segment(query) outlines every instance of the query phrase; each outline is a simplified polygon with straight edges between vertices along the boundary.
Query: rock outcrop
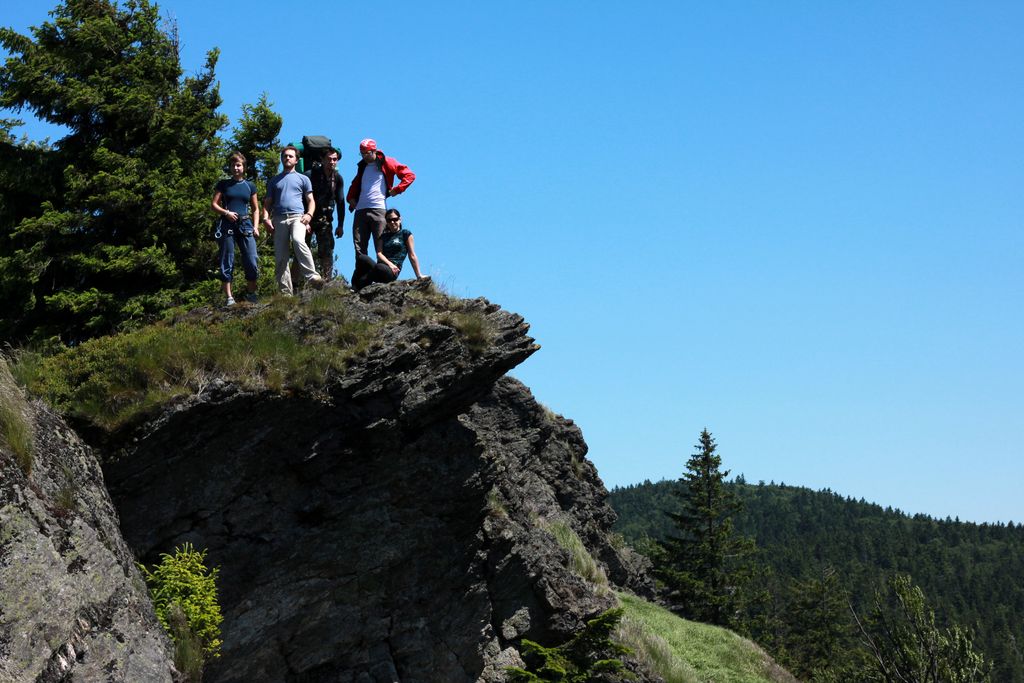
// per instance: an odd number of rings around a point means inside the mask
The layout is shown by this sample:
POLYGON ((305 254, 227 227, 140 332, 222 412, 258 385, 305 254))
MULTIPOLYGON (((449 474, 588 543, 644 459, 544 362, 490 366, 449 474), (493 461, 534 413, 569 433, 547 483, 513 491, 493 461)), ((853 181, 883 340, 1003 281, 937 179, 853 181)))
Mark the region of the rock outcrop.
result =
MULTIPOLYGON (((168 640, 154 615, 146 588, 119 531, 117 514, 104 486, 103 474, 93 453, 58 415, 39 403, 28 403, 18 397, 19 417, 31 425, 36 436, 30 469, 18 464, 11 448, 0 440, 0 681, 48 683, 60 681, 102 682, 171 682, 174 675, 168 640)), ((17 392, 11 383, 3 382, 4 391, 17 392)))
MULTIPOLYGON (((128 545, 147 563, 186 541, 208 550, 207 563, 219 567, 224 645, 204 676, 205 682, 280 681, 285 682, 502 681, 506 666, 522 664, 518 650, 522 638, 551 643, 566 639, 590 618, 614 605, 613 586, 645 592, 650 589, 638 560, 609 541, 613 514, 578 427, 537 403, 525 386, 504 374, 537 350, 524 319, 482 299, 463 301, 437 295, 425 281, 372 286, 347 301, 348 315, 384 324, 373 346, 316 391, 254 391, 220 378, 157 415, 103 438, 104 474, 128 545), (596 571, 585 577, 552 531, 578 536, 596 561, 596 571), (465 332, 451 314, 479 325, 475 332, 465 332)), ((111 542, 126 591, 137 580, 119 539, 111 542)), ((301 335, 318 335, 315 323, 306 322, 301 335)), ((231 315, 250 315, 248 306, 231 315)))

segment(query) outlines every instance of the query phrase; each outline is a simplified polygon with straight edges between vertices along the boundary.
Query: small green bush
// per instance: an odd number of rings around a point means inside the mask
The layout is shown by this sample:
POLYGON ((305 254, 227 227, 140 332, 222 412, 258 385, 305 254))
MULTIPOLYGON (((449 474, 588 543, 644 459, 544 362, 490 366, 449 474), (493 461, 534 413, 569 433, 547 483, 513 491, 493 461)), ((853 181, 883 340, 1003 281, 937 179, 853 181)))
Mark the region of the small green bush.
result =
POLYGON ((621 607, 607 611, 587 622, 586 626, 569 641, 557 647, 545 647, 527 639, 522 640, 524 658, 527 668, 511 667, 507 669, 510 683, 542 683, 549 682, 572 683, 588 683, 601 674, 617 674, 620 680, 636 678, 626 670, 623 662, 617 657, 631 653, 629 649, 613 641, 611 636, 623 614, 621 607))
MULTIPOLYGON (((222 642, 220 638, 221 611, 217 596, 216 581, 220 570, 207 568, 205 564, 206 551, 196 551, 189 542, 175 549, 174 555, 162 554, 160 563, 151 571, 143 565, 139 565, 148 586, 158 619, 171 636, 175 643, 185 656, 194 658, 192 637, 200 644, 204 661, 218 656, 222 642), (187 629, 175 621, 174 614, 176 609, 182 613, 187 623, 187 629)), ((184 660, 178 668, 183 670, 192 665, 184 660)))

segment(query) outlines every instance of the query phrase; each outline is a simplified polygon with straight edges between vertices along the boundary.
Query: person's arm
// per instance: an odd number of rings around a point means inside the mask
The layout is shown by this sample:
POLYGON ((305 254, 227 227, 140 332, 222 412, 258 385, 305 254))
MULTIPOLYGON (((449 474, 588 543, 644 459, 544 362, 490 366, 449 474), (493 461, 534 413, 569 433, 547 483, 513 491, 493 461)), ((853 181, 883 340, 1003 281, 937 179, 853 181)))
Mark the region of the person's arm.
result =
POLYGON ((414 181, 416 177, 415 173, 407 166, 395 160, 393 158, 395 173, 400 182, 396 187, 388 192, 389 196, 394 196, 403 193, 414 181))
POLYGON ((397 266, 388 259, 386 257, 382 251, 377 251, 377 258, 379 263, 383 263, 387 265, 397 277, 400 270, 397 266))
POLYGON ((355 176, 352 180, 352 184, 348 186, 348 194, 345 198, 345 200, 348 204, 348 212, 351 213, 355 210, 355 206, 359 199, 359 191, 354 182, 359 179, 359 175, 357 171, 355 176))
POLYGON ((345 204, 344 187, 344 181, 341 175, 337 174, 335 189, 335 202, 338 224, 335 231, 335 236, 339 238, 344 235, 344 227, 345 215, 344 208, 345 204))
POLYGON ((267 226, 269 234, 274 235, 274 227, 271 219, 273 203, 271 193, 268 188, 267 196, 264 199, 264 215, 261 221, 267 226))
POLYGON ((259 237, 260 208, 257 193, 254 191, 250 197, 250 215, 254 230, 254 237, 259 237))
POLYGON ((221 205, 222 195, 221 191, 216 190, 211 201, 211 206, 214 211, 224 217, 226 217, 232 222, 236 222, 238 219, 238 213, 228 210, 221 205))
POLYGON ((306 209, 306 213, 303 214, 300 220, 306 227, 308 233, 312 230, 312 224, 311 226, 312 217, 316 209, 316 203, 312 191, 305 193, 304 198, 306 209))
POLYGON ((415 251, 414 244, 414 236, 410 233, 407 242, 408 257, 415 275, 417 279, 421 279, 423 277, 421 273, 418 258, 415 251))

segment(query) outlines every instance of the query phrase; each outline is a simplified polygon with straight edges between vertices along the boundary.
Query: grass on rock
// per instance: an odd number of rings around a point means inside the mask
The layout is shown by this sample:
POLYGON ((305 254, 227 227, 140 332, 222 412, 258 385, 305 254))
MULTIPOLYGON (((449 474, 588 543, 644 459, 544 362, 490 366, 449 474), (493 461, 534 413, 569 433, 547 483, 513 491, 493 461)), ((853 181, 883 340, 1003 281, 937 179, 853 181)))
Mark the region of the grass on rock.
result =
POLYGON ((349 358, 368 347, 379 325, 351 319, 341 302, 345 293, 316 295, 305 308, 293 299, 276 298, 265 308, 246 317, 217 315, 210 319, 162 322, 123 334, 95 339, 45 358, 23 353, 22 375, 27 375, 28 388, 57 408, 109 431, 179 397, 200 392, 215 379, 228 380, 246 389, 266 389, 282 392, 292 389, 312 389, 323 385, 333 371, 343 370, 349 358), (303 319, 315 328, 311 334, 303 334, 303 319))
POLYGON ((34 460, 35 445, 33 427, 29 417, 28 406, 21 388, 17 385, 5 359, 0 358, 0 442, 10 449, 17 463, 26 476, 31 473, 34 460))
POLYGON ((651 671, 660 675, 668 683, 705 683, 711 681, 729 681, 733 683, 798 683, 793 677, 773 662, 767 654, 752 642, 724 628, 685 620, 666 609, 629 594, 617 593, 618 598, 625 611, 616 634, 618 641, 633 650, 637 658, 651 671))

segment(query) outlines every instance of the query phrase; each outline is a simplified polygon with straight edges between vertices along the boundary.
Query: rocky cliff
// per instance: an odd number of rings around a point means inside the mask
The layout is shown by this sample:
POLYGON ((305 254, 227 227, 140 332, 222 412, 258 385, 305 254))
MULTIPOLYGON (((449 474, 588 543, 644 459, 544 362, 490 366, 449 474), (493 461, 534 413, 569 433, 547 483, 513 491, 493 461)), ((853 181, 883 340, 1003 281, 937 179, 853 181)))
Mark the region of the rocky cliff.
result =
MULTIPOLYGON (((146 589, 118 528, 118 518, 106 489, 96 455, 59 416, 39 402, 26 402, 8 376, 0 378, 5 404, 14 411, 5 418, 24 421, 35 435, 29 466, 18 462, 10 445, 0 438, 0 681, 50 683, 59 681, 172 682, 170 645, 154 615, 146 589)), ((7 374, 6 366, 0 365, 0 374, 7 374)))
MULTIPOLYGON (((346 316, 380 324, 374 343, 314 390, 251 389, 223 378, 208 382, 199 392, 100 439, 106 484, 120 517, 120 532, 137 556, 148 563, 186 541, 208 550, 208 563, 219 567, 223 615, 223 654, 208 667, 205 681, 500 681, 506 666, 520 664, 518 649, 522 637, 544 642, 561 641, 615 602, 609 586, 648 590, 643 570, 608 538, 613 515, 579 429, 537 403, 528 389, 505 373, 537 350, 522 318, 486 301, 448 299, 422 281, 372 286, 345 300, 346 316), (581 571, 563 538, 576 534, 597 563, 596 571, 581 571), (452 322, 453 313, 478 324, 471 335, 452 322)), ((115 539, 113 559, 127 590, 137 580, 114 528, 95 522, 115 539)), ((331 333, 314 315, 286 321, 303 340, 331 333)), ((138 642, 153 643, 153 663, 165 644, 157 629, 142 627, 138 642)), ((4 614, 7 635, 28 624, 29 614, 13 620, 4 614)), ((152 627, 150 612, 140 608, 137 623, 152 627)), ((97 564, 89 570, 106 577, 114 565, 97 564)), ((99 473, 93 473, 97 497, 103 494, 99 473)), ((246 306, 231 315, 252 315, 256 309, 246 306)), ((9 566, 10 551, 4 549, 0 565, 9 566)))

